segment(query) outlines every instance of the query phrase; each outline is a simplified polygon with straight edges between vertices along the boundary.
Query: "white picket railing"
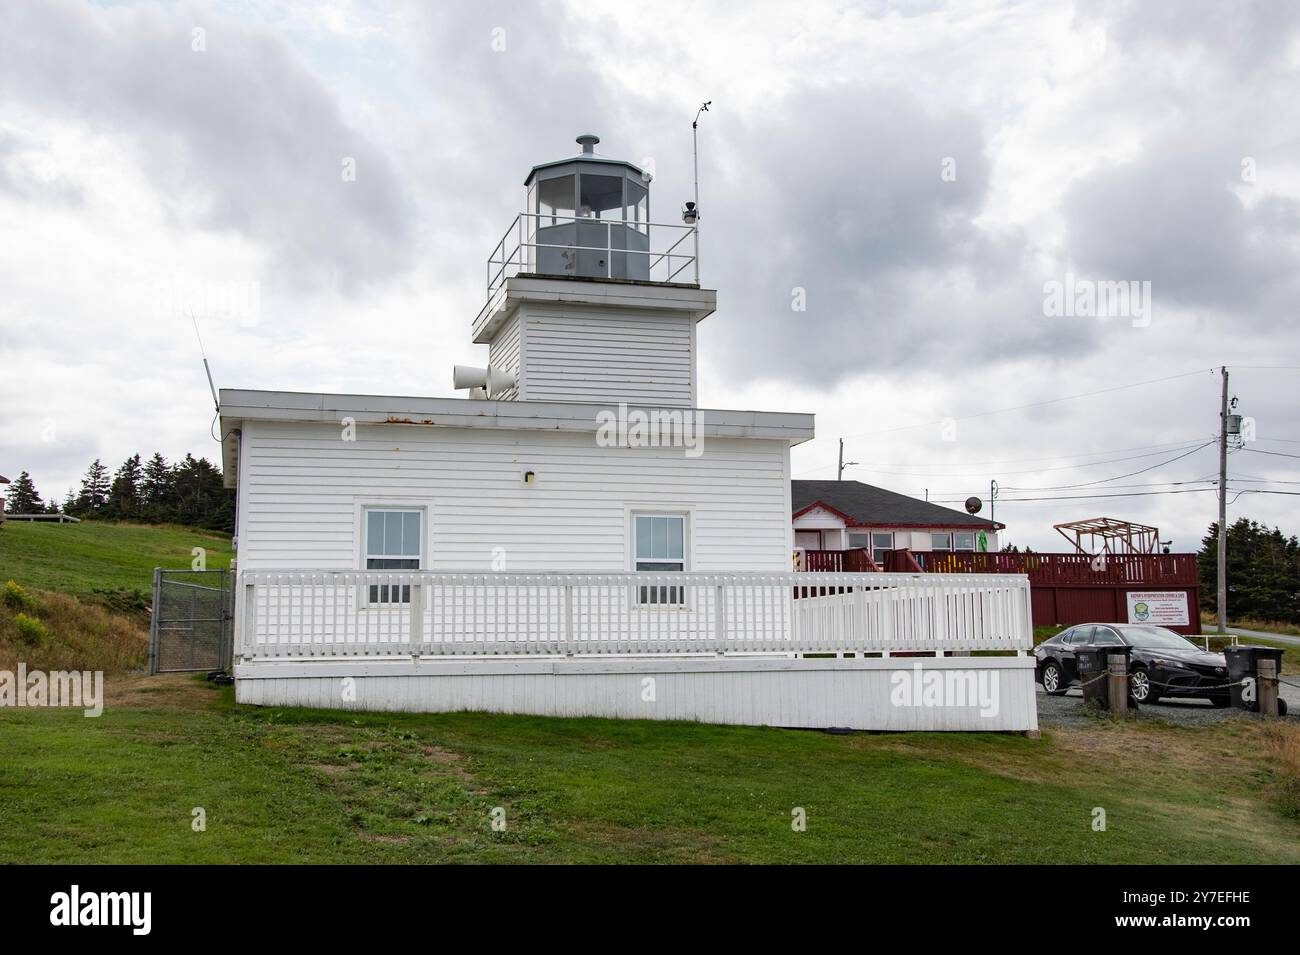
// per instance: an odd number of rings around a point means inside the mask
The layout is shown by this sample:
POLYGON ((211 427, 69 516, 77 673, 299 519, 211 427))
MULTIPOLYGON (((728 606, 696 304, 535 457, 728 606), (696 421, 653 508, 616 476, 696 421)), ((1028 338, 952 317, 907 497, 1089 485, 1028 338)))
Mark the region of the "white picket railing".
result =
POLYGON ((1028 650, 1033 646, 1028 581, 1024 575, 675 573, 537 574, 352 571, 261 571, 242 573, 236 653, 244 659, 271 658, 460 655, 755 653, 860 653, 906 651, 1028 650))

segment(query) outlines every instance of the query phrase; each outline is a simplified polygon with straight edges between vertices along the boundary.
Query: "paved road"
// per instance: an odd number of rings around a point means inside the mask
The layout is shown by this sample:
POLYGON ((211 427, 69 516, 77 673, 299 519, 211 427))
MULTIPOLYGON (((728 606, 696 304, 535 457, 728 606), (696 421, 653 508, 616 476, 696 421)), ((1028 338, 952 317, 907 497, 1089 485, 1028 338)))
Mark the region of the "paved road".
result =
POLYGON ((1230 633, 1249 638, 1271 641, 1289 646, 1300 647, 1300 637, 1282 634, 1252 630, 1234 627, 1227 627, 1230 633))

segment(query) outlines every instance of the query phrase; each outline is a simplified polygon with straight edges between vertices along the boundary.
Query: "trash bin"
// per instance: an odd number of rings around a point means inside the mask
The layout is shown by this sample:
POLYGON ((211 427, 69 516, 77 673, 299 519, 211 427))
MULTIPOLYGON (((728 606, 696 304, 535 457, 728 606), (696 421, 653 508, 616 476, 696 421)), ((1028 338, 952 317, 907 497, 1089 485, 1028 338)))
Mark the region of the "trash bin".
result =
MULTIPOLYGON (((1280 675, 1283 650, 1278 648, 1244 645, 1230 646, 1223 648, 1227 664, 1230 697, 1234 707, 1258 713, 1259 706, 1257 688, 1253 691, 1251 700, 1244 699, 1242 681, 1246 679, 1257 680, 1257 664, 1260 659, 1273 659, 1276 668, 1275 672, 1280 675)), ((1285 714, 1284 701, 1279 700, 1279 711, 1285 714)))
MULTIPOLYGON (((1125 657, 1126 667, 1131 657, 1131 648, 1126 645, 1105 645, 1091 644, 1078 647, 1076 651, 1076 660, 1079 678, 1085 702, 1095 701, 1108 709, 1112 708, 1109 693, 1109 655, 1121 655, 1125 657)), ((1130 698, 1129 703, 1130 709, 1135 708, 1137 703, 1130 698)))

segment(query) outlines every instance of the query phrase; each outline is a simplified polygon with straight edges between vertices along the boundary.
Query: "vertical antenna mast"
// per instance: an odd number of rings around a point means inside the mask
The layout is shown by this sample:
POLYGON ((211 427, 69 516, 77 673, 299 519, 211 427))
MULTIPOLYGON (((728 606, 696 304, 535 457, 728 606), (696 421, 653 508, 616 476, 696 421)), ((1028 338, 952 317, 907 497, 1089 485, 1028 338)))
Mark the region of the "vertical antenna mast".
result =
POLYGON ((687 203, 683 213, 683 221, 695 228, 695 273, 696 283, 699 283, 699 243, 698 232, 699 198, 698 155, 698 121, 703 112, 708 112, 712 101, 705 101, 699 108, 692 124, 694 191, 694 200, 687 203))

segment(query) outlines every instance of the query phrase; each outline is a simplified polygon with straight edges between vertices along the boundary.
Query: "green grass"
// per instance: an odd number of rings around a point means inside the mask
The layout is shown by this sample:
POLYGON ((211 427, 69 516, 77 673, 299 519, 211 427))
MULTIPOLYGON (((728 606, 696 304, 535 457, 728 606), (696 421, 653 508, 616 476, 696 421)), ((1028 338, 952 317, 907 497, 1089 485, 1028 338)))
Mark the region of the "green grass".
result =
POLYGON ((138 525, 88 521, 78 524, 7 521, 0 531, 0 584, 11 577, 25 587, 59 592, 121 604, 120 596, 135 593, 150 595, 154 567, 190 568, 193 547, 205 548, 208 569, 227 569, 232 555, 229 536, 210 531, 171 525, 138 525))
POLYGON ((1123 724, 1100 720, 1089 730, 1047 730, 1041 739, 995 734, 888 734, 832 736, 814 732, 690 724, 469 714, 360 714, 235 706, 230 694, 191 678, 118 678, 103 716, 93 720, 71 711, 0 710, 0 862, 1076 862, 1300 862, 1300 826, 1273 795, 1288 778, 1266 735, 1291 729, 1245 719, 1192 729, 1151 722, 1123 724), (1107 832, 1091 831, 1092 809, 1107 809, 1107 832), (191 831, 193 808, 206 810, 207 831, 191 831), (795 806, 807 811, 807 831, 790 828, 795 806), (492 831, 493 808, 505 809, 506 831, 492 831))

